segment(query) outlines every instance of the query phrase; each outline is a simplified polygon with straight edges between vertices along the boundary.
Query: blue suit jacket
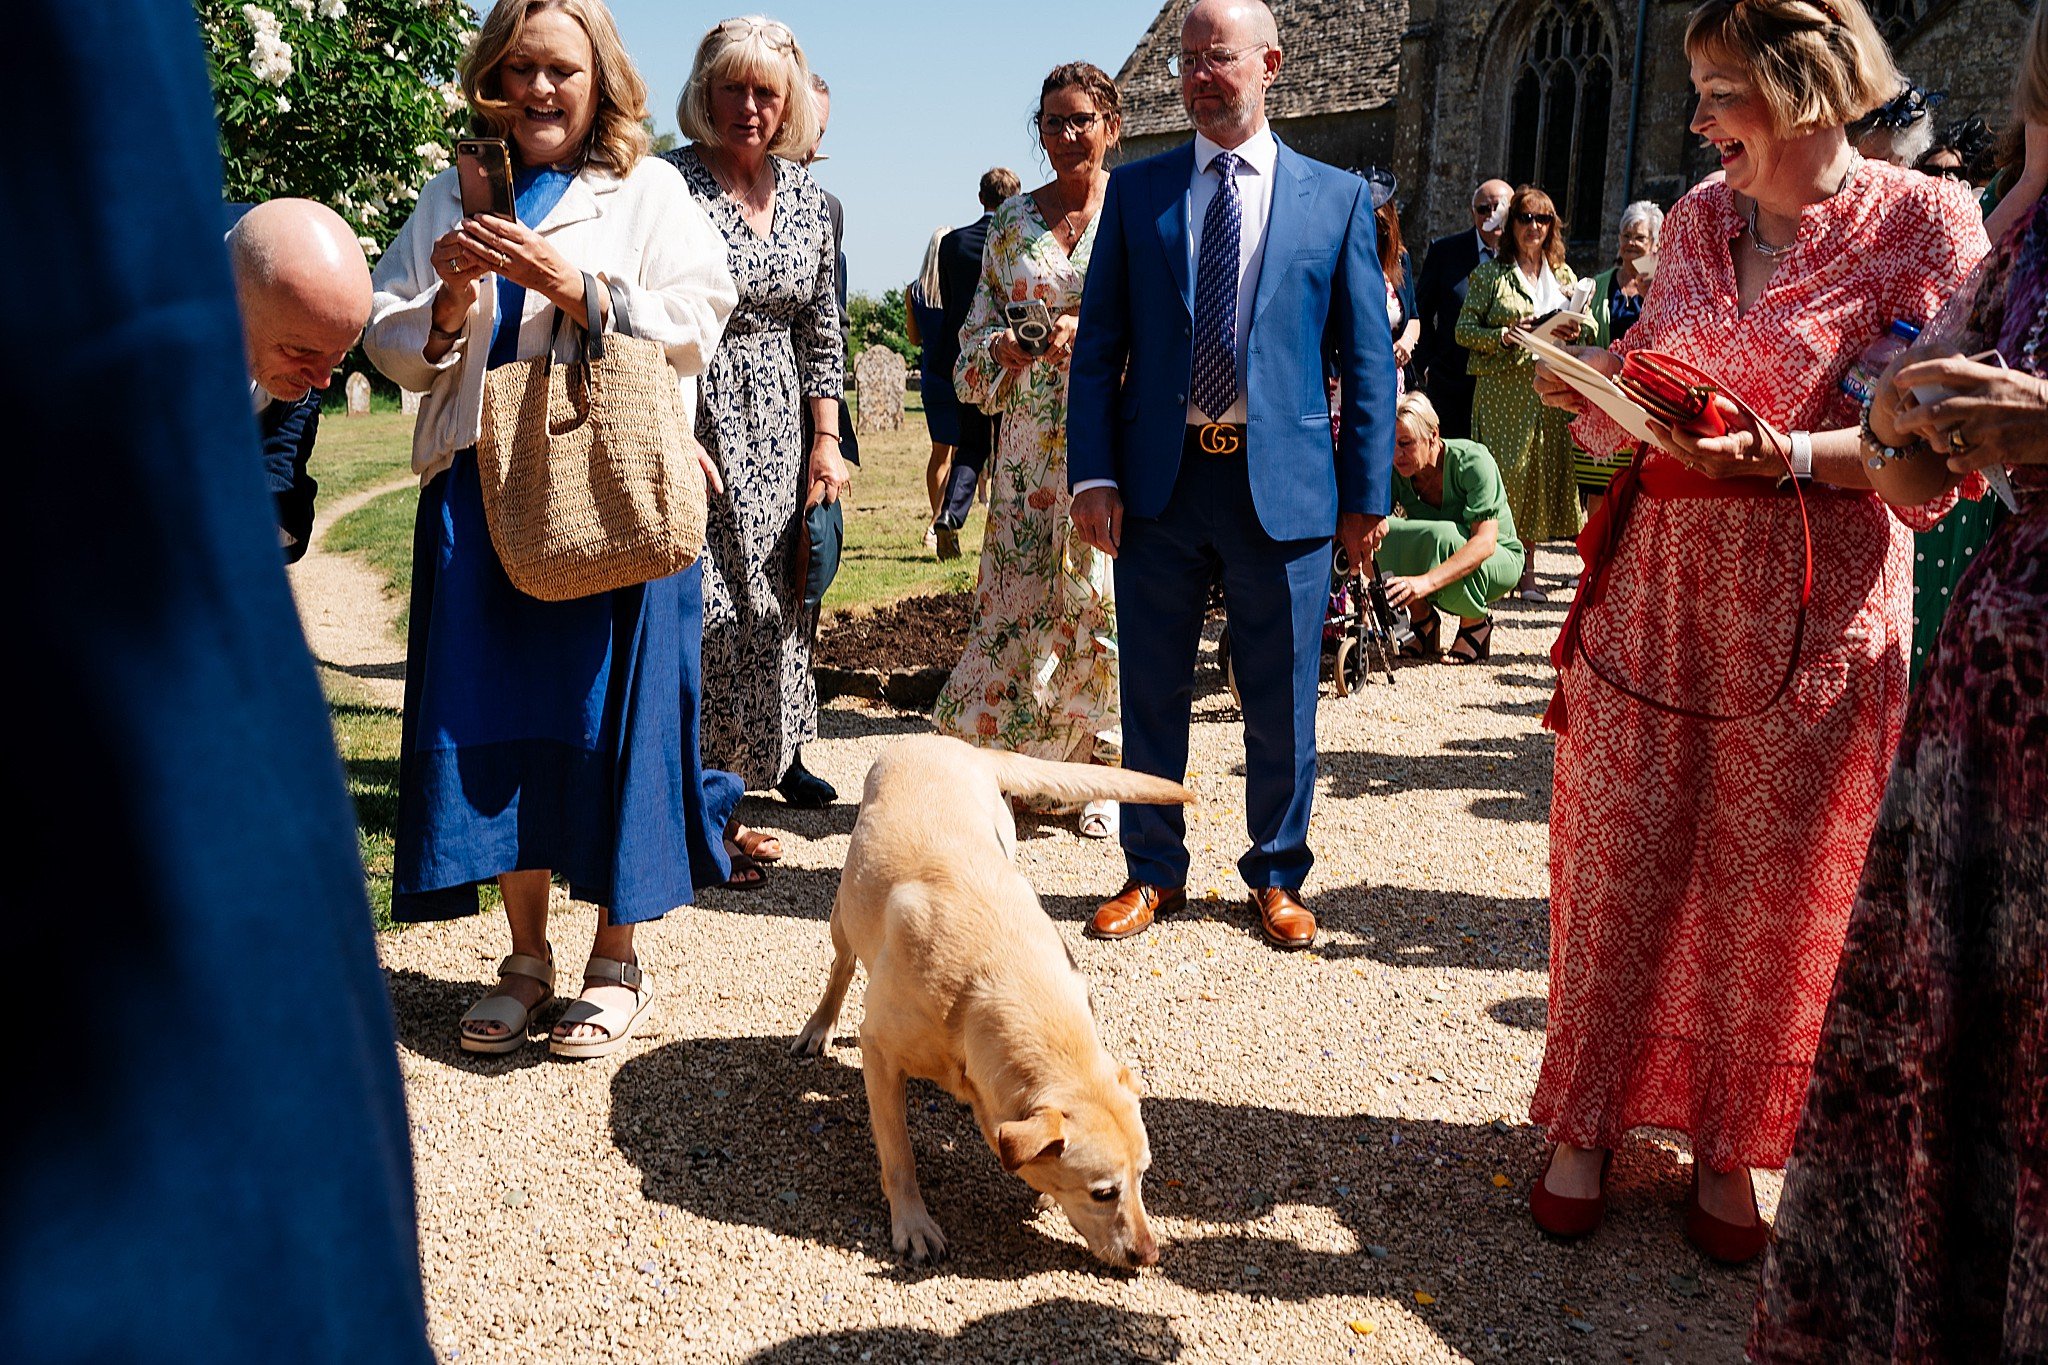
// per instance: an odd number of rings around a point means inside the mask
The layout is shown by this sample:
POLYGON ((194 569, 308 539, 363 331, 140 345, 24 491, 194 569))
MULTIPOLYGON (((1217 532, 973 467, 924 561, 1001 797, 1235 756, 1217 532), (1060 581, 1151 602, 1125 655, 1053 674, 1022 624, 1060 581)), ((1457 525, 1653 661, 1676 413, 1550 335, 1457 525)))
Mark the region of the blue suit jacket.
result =
MULTIPOLYGON (((1395 370, 1370 194, 1363 180, 1280 145, 1265 249, 1250 322, 1246 363, 1250 489, 1262 527, 1276 539, 1328 537, 1340 511, 1383 515, 1390 510, 1395 370), (1341 424, 1334 444, 1325 387, 1326 372, 1340 380, 1341 424)), ((1188 229, 1193 143, 1113 170, 1088 269, 1070 378, 1068 462, 1069 480, 1114 479, 1129 515, 1156 517, 1166 508, 1179 472, 1192 367, 1193 285, 1188 229)))

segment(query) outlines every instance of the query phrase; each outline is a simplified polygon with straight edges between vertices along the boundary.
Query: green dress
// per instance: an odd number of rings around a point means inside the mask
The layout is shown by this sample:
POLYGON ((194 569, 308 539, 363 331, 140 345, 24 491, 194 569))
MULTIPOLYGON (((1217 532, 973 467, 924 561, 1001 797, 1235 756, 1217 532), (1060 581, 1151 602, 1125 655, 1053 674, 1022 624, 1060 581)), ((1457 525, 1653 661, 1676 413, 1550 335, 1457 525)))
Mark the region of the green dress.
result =
POLYGON ((1429 598, 1434 605, 1467 621, 1486 617, 1488 605, 1512 591, 1522 572, 1525 553, 1498 466, 1487 448, 1474 440, 1448 439, 1444 442, 1442 506, 1426 503, 1408 478, 1395 471, 1392 490, 1398 514, 1386 522, 1387 533, 1375 559, 1389 575, 1414 576, 1430 572, 1465 546, 1478 522, 1496 520, 1496 550, 1467 576, 1440 589, 1429 598))
POLYGON ((1961 500, 1933 530, 1914 533, 1913 635, 1910 663, 1912 681, 1916 684, 1937 637, 1956 586, 1980 549, 1987 543, 2004 507, 1995 496, 1978 501, 1961 500))
MULTIPOLYGON (((1515 265, 1496 260, 1482 262, 1469 277, 1465 301, 1456 326, 1455 339, 1470 355, 1468 370, 1475 378, 1472 436, 1494 454, 1521 532, 1532 543, 1577 536, 1581 523, 1567 411, 1543 404, 1532 388, 1533 359, 1528 352, 1502 342, 1502 329, 1534 315, 1534 303, 1515 265)), ((1576 278, 1567 265, 1554 270, 1559 289, 1568 293, 1576 278)))

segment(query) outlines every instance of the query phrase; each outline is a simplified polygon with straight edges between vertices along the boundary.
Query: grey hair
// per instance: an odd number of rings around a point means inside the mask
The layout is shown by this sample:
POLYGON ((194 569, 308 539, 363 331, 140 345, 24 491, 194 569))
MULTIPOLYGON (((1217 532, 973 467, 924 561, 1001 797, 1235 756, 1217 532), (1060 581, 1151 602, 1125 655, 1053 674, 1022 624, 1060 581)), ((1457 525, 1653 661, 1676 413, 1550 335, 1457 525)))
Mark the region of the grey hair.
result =
POLYGON ((1640 221, 1647 223, 1653 244, 1659 240, 1665 215, 1661 207, 1651 200, 1640 200, 1629 203, 1621 213, 1617 231, 1625 234, 1633 224, 1640 221))

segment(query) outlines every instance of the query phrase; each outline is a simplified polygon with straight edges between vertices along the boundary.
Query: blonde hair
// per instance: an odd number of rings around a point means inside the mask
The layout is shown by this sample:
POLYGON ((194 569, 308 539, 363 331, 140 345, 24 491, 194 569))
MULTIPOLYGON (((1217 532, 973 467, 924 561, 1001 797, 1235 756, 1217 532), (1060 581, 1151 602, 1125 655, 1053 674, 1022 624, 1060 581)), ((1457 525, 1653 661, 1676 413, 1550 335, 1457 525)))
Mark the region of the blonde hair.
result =
POLYGON ((2013 109, 2016 121, 2040 123, 2048 121, 2048 16, 2048 10, 2037 0, 2028 32, 2024 40, 2025 51, 2020 62, 2015 84, 2013 109))
POLYGON ((1847 124, 1894 97, 1904 84, 1884 40, 1860 0, 1706 0, 1688 18, 1683 47, 1690 58, 1711 53, 1737 62, 1755 84, 1778 134, 1794 135, 1847 124))
POLYGON ((939 307, 941 284, 939 265, 940 255, 940 244, 951 229, 942 225, 931 235, 916 282, 924 303, 931 307, 939 307))
POLYGON ((1441 419, 1433 403, 1422 390, 1409 390, 1398 400, 1395 415, 1396 422, 1410 421, 1423 436, 1440 437, 1441 419))
POLYGON ((650 149, 651 139, 641 122, 647 117, 646 86, 626 52, 612 16, 601 0, 497 0, 461 67, 461 83, 477 132, 511 142, 516 115, 501 97, 498 80, 499 67, 521 38, 526 21, 536 12, 553 9, 566 13, 582 27, 592 46, 594 70, 592 84, 597 109, 580 158, 622 177, 629 174, 650 149))
POLYGON ((707 32, 699 45, 676 111, 678 126, 690 141, 714 149, 723 147, 723 136, 712 113, 712 95, 718 85, 735 78, 762 77, 779 87, 784 97, 783 118, 767 150, 771 154, 801 161, 822 136, 812 74, 800 44, 785 24, 760 16, 745 16, 724 21, 707 32))

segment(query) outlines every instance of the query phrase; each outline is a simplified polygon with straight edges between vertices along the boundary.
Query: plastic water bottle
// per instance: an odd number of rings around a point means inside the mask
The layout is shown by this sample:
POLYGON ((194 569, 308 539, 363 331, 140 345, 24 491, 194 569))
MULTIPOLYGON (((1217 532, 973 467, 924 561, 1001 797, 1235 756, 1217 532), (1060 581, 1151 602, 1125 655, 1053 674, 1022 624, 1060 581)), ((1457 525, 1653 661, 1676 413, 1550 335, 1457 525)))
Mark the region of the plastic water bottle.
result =
POLYGON ((1887 332, 1868 345, 1851 366, 1840 383, 1840 389, 1860 406, 1869 403, 1878 381, 1886 369, 1896 357, 1915 343, 1921 330, 1917 325, 1903 320, 1893 321, 1887 332))

